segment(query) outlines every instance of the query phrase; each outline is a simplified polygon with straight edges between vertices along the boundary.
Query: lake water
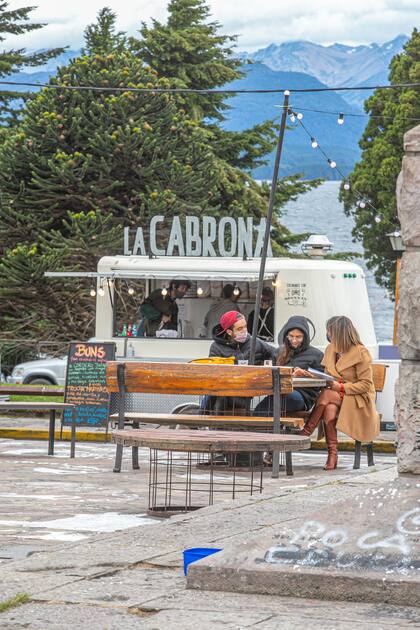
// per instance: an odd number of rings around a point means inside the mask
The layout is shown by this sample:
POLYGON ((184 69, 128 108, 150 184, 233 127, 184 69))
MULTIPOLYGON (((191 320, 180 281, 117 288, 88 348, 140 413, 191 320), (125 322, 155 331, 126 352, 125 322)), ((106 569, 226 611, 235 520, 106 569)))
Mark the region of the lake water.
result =
POLYGON ((386 290, 378 286, 371 271, 367 270, 363 257, 363 249, 360 242, 353 243, 351 233, 354 223, 353 218, 344 215, 343 205, 338 201, 338 194, 340 182, 324 182, 320 187, 311 191, 286 205, 282 219, 282 223, 293 232, 309 232, 313 234, 326 234, 334 245, 333 251, 338 252, 350 251, 355 252, 360 252, 361 256, 353 261, 363 267, 365 271, 370 302, 377 339, 382 342, 391 342, 393 332, 393 303, 389 298, 386 290))

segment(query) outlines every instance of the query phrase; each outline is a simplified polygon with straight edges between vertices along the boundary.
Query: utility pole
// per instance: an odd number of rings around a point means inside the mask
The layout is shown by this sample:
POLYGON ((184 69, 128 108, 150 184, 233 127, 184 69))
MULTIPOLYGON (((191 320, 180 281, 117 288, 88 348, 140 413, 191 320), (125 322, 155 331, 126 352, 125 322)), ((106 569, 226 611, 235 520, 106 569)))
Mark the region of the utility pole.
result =
POLYGON ((262 250, 258 284, 255 301, 254 315, 251 341, 250 358, 250 365, 254 364, 255 360, 256 340, 258 329, 260 308, 263 285, 267 254, 270 234, 277 182, 282 151, 287 117, 290 91, 286 90, 284 94, 283 108, 281 122, 278 139, 274 166, 270 193, 269 204, 267 214, 266 227, 263 246, 262 250))

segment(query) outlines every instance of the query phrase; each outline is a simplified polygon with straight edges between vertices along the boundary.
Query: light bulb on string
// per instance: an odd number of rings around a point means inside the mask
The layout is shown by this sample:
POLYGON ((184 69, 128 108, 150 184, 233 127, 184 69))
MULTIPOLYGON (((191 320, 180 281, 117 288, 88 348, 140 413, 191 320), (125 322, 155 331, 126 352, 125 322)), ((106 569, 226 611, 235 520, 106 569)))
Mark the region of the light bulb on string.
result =
POLYGON ((105 291, 102 284, 101 284, 100 288, 98 290, 98 294, 101 298, 102 297, 105 295, 105 291))
POLYGON ((128 294, 132 296, 132 294, 133 296, 135 292, 134 288, 130 286, 128 289, 128 294))
POLYGON ((233 294, 236 296, 240 295, 240 289, 237 287, 235 287, 233 291, 233 294))
POLYGON ((90 295, 91 297, 95 297, 96 295, 96 291, 94 287, 92 287, 90 291, 90 295))
POLYGON ((381 223, 382 219, 382 215, 378 214, 379 215, 376 215, 374 219, 377 224, 381 223))
POLYGON ((311 145, 313 149, 316 149, 318 147, 318 143, 316 139, 312 137, 311 140, 311 145))
POLYGON ((332 160, 329 158, 328 157, 328 162, 331 168, 335 168, 336 166, 336 162, 332 160))
POLYGON ((343 187, 344 187, 345 190, 350 190, 350 184, 349 182, 345 182, 343 187))
POLYGON ((295 115, 293 111, 289 109, 288 112, 289 117, 291 122, 294 123, 296 119, 295 115))
POLYGON ((303 114, 299 112, 298 114, 297 112, 297 118, 298 120, 302 120, 303 118, 303 114))
POLYGON ((363 209, 364 208, 366 207, 366 203, 364 201, 360 201, 358 204, 359 207, 363 209))
POLYGON ((165 288, 164 287, 161 291, 162 296, 166 296, 168 293, 167 289, 165 288))
POLYGON ((343 125, 344 123, 344 115, 343 113, 339 113, 339 118, 338 116, 337 122, 339 125, 343 125))
POLYGON ((197 289, 197 295, 201 296, 203 293, 203 289, 200 285, 197 289))

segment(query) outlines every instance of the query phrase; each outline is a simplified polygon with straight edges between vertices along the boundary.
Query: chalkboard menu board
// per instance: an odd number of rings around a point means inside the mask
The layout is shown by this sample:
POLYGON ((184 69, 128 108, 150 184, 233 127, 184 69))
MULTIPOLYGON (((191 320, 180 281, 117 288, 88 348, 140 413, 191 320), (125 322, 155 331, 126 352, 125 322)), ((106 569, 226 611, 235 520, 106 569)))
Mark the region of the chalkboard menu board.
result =
POLYGON ((62 423, 71 426, 73 419, 76 426, 107 426, 108 422, 110 397, 106 388, 106 362, 115 359, 115 343, 85 342, 72 342, 69 348, 65 392, 65 402, 75 404, 74 410, 68 409, 64 411, 62 423))

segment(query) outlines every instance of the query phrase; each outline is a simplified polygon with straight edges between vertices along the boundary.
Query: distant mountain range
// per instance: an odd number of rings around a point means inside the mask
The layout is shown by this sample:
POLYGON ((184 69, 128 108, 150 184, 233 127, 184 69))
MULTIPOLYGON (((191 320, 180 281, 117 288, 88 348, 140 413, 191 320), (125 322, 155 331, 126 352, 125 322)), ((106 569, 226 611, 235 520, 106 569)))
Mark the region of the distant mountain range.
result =
MULTIPOLYGON (((337 43, 328 46, 324 46, 306 41, 292 41, 279 44, 272 44, 253 53, 241 53, 241 59, 261 62, 273 70, 300 72, 314 76, 327 86, 365 86, 388 83, 389 64, 393 56, 401 51, 408 39, 407 35, 400 35, 390 41, 380 44, 372 43, 368 45, 361 45, 353 47, 337 43)), ((360 107, 367 96, 365 92, 342 92, 343 98, 349 102, 360 107)))
MULTIPOLYGON (((242 53, 244 77, 227 85, 233 89, 292 89, 290 107, 303 114, 302 122, 330 158, 336 162, 342 172, 347 175, 353 168, 360 155, 358 142, 368 119, 361 115, 363 100, 368 96, 368 92, 326 92, 293 94, 293 88, 320 88, 328 86, 339 86, 388 84, 388 64, 394 55, 400 52, 408 37, 401 35, 389 42, 352 47, 337 43, 330 46, 324 46, 304 41, 287 42, 279 45, 273 44, 253 53, 242 53), (337 125, 337 115, 340 111, 346 113, 344 125, 337 125)), ((320 150, 311 148, 311 139, 298 123, 286 131, 280 174, 284 176, 299 173, 306 178, 340 179, 340 175, 330 167, 320 150)), ((280 119, 282 94, 240 94, 228 100, 231 109, 226 112, 225 128, 232 130, 242 130, 269 119, 280 119)), ((81 54, 79 50, 69 50, 34 71, 30 68, 7 78, 12 81, 46 84, 59 67, 81 54)), ((263 179, 270 179, 275 155, 271 155, 267 166, 256 169, 253 176, 263 179)), ((18 88, 10 86, 15 91, 26 91, 27 87, 18 88)))

